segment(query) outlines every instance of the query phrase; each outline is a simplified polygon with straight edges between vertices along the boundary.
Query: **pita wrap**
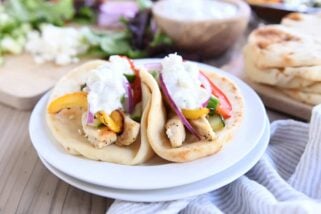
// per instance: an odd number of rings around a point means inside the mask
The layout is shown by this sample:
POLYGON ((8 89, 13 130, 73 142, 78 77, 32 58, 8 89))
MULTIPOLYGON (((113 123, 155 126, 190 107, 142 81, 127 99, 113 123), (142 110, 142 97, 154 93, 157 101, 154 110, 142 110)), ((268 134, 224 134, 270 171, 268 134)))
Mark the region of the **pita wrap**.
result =
POLYGON ((147 136, 154 151, 161 157, 167 160, 175 162, 185 162, 211 155, 219 151, 225 143, 228 143, 232 138, 234 133, 241 122, 244 114, 244 109, 243 98, 235 84, 228 79, 219 75, 216 73, 207 73, 214 83, 218 85, 227 96, 233 107, 232 117, 226 120, 226 126, 220 131, 216 133, 217 138, 212 141, 199 141, 195 138, 191 137, 186 140, 181 147, 172 147, 165 132, 165 125, 167 121, 167 114, 161 92, 157 83, 150 75, 144 75, 143 79, 148 81, 152 92, 153 90, 150 109, 148 116, 147 136))
POLYGON ((321 103, 321 93, 316 93, 304 92, 300 90, 288 89, 281 89, 282 92, 295 100, 306 103, 312 105, 317 105, 321 103))
POLYGON ((273 85, 286 88, 300 88, 309 86, 315 83, 316 80, 321 77, 321 66, 307 67, 297 67, 275 68, 269 68, 261 69, 257 66, 255 62, 251 56, 251 52, 252 48, 250 44, 247 44, 244 48, 243 52, 244 54, 244 63, 245 65, 244 70, 247 75, 252 81, 266 84, 273 85))
POLYGON ((248 41, 251 50, 248 55, 256 64, 259 69, 274 68, 292 67, 313 66, 317 66, 321 65, 321 40, 318 40, 312 37, 285 26, 277 25, 269 25, 258 28, 250 34, 248 41))
POLYGON ((295 13, 291 13, 282 19, 281 24, 288 27, 304 33, 308 35, 313 36, 317 39, 321 39, 320 37, 321 33, 321 27, 317 27, 321 25, 321 14, 309 14, 295 13))
MULTIPOLYGON (((50 114, 46 112, 46 119, 49 129, 54 137, 65 149, 68 152, 75 155, 80 155, 89 159, 109 162, 129 165, 140 164, 151 158, 154 154, 148 142, 146 130, 147 128, 147 118, 151 103, 152 92, 144 80, 149 74, 141 70, 142 76, 143 106, 143 114, 142 114, 140 134, 134 143, 128 146, 120 146, 113 144, 104 147, 100 149, 93 147, 83 135, 79 133, 82 129, 81 120, 83 110, 75 108, 63 110, 56 114, 50 114)), ((99 60, 89 62, 73 70, 63 77, 56 85, 51 94, 51 96, 48 102, 49 103, 54 99, 68 93, 80 91, 79 90, 80 85, 84 83, 92 71, 99 66, 105 63, 105 61, 99 60)))
POLYGON ((317 82, 309 86, 305 87, 303 87, 297 90, 301 90, 303 92, 313 93, 317 94, 321 94, 321 82, 317 82))

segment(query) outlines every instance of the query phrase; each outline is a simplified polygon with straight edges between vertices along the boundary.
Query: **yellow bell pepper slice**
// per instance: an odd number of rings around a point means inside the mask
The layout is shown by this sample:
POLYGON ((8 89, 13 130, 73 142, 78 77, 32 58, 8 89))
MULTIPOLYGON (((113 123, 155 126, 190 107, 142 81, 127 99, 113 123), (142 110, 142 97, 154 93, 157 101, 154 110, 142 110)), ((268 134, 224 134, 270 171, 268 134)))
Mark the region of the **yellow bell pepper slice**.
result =
POLYGON ((101 122, 105 125, 112 131, 116 133, 120 133, 122 131, 123 127, 123 118, 120 112, 118 111, 114 111, 109 115, 108 115, 104 112, 98 112, 96 115, 100 122, 101 122))
POLYGON ((201 118, 201 117, 206 115, 210 112, 208 108, 201 108, 197 109, 182 109, 182 111, 183 115, 187 118, 185 119, 193 120, 201 118))
POLYGON ((76 107, 81 107, 87 110, 88 103, 87 100, 87 93, 85 92, 77 92, 73 93, 67 94, 57 98, 50 103, 48 107, 48 112, 52 114, 56 113, 62 110, 62 109, 76 107))

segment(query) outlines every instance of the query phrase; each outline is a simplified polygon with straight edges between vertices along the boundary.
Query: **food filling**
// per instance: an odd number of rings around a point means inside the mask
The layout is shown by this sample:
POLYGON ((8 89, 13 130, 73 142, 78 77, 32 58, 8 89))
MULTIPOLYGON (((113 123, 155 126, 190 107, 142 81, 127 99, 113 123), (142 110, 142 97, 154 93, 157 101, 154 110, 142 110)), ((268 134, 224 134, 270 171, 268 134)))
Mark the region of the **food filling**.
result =
POLYGON ((205 88, 201 87, 201 82, 199 79, 199 69, 197 65, 193 63, 189 62, 184 62, 181 56, 174 54, 170 54, 169 56, 164 58, 161 63, 162 67, 162 76, 163 80, 166 85, 170 95, 173 99, 177 106, 181 109, 196 109, 202 106, 203 103, 207 101, 210 96, 211 92, 206 90, 205 88))
POLYGON ((123 73, 124 72, 128 72, 130 70, 129 63, 125 60, 117 56, 113 56, 115 57, 110 57, 110 62, 103 65, 94 70, 89 77, 86 82, 88 90, 88 98, 89 110, 94 113, 102 111, 109 115, 115 110, 121 108, 122 104, 122 99, 125 95, 126 91, 124 85, 127 80, 123 73))
POLYGON ((139 124, 142 111, 141 98, 141 91, 140 80, 138 71, 130 60, 125 57, 117 56, 111 56, 108 62, 91 71, 86 81, 79 86, 79 92, 70 93, 57 98, 50 103, 48 109, 48 113, 55 114, 64 109, 69 108, 81 108, 83 111, 81 122, 84 135, 92 145, 98 148, 102 148, 113 143, 124 146, 130 145, 135 142, 139 134, 140 124, 139 124))
POLYGON ((224 93, 218 86, 214 84, 208 76, 198 68, 197 64, 189 62, 183 61, 182 57, 176 54, 170 54, 169 56, 164 58, 161 63, 161 69, 159 77, 159 82, 164 98, 167 102, 169 111, 167 122, 165 126, 166 134, 170 142, 172 147, 178 147, 182 146, 186 139, 188 134, 194 136, 200 141, 214 141, 216 138, 216 133, 225 127, 225 120, 232 116, 231 115, 232 107, 227 97, 224 93))

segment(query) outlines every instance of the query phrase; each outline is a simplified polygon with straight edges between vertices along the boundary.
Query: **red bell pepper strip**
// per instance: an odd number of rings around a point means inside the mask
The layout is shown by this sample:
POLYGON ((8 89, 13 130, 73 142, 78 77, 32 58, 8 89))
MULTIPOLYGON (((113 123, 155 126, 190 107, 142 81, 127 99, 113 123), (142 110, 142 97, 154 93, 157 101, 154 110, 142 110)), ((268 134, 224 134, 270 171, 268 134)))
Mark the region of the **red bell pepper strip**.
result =
POLYGON ((219 99, 219 104, 216 109, 216 112, 222 116, 223 116, 224 119, 231 117, 232 106, 226 95, 216 86, 206 74, 202 71, 199 72, 207 79, 211 86, 212 92, 212 93, 215 97, 219 99))

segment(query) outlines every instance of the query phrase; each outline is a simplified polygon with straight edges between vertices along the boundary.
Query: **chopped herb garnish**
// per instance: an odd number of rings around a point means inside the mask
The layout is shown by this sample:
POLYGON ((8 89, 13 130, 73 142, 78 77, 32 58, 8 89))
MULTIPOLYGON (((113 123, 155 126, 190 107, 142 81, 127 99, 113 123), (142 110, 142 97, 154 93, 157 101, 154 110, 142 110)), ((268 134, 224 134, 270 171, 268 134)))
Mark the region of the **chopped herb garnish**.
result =
POLYGON ((85 83, 80 86, 80 90, 83 91, 87 86, 87 84, 85 83))
POLYGON ((96 126, 96 128, 100 128, 107 127, 102 123, 98 123, 96 126))
POLYGON ((137 122, 141 122, 141 116, 132 116, 131 118, 135 121, 137 122))
POLYGON ((211 110, 210 111, 209 115, 211 115, 211 116, 215 114, 216 109, 219 104, 219 101, 216 97, 212 96, 209 100, 208 105, 207 103, 207 108, 211 110))
POLYGON ((134 82, 135 79, 135 75, 133 74, 124 74, 124 75, 126 78, 130 83, 134 82))
POLYGON ((225 127, 225 123, 224 119, 221 115, 217 114, 215 114, 213 115, 209 117, 208 116, 208 121, 210 124, 214 132, 219 131, 225 127))
POLYGON ((121 98, 121 102, 123 106, 125 102, 125 97, 124 94, 121 98))
POLYGON ((155 70, 151 70, 153 71, 150 71, 150 74, 157 80, 158 80, 159 74, 159 72, 155 70))

